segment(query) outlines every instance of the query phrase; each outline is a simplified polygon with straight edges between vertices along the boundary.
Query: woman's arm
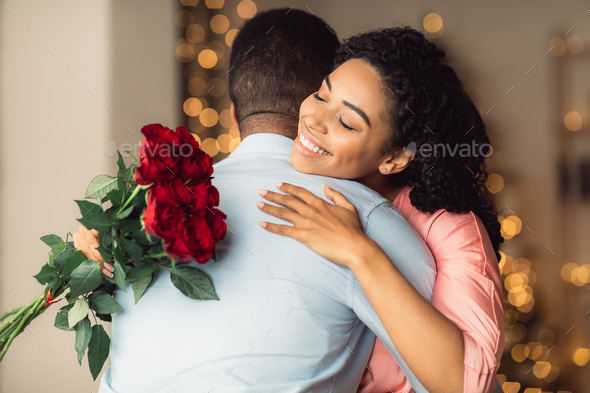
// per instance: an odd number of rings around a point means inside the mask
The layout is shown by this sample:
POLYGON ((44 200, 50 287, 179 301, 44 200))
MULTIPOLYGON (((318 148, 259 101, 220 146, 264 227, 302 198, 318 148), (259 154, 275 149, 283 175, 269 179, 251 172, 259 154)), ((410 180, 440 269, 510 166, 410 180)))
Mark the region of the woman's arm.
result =
MULTIPOLYGON (((441 211, 431 214, 421 212, 412 206, 408 196, 402 192, 395 200, 393 204, 422 237, 432 252, 437 264, 437 276, 432 295, 431 304, 457 326, 463 334, 464 346, 464 393, 478 392, 487 393, 494 389, 496 371, 503 351, 504 335, 504 306, 501 276, 494 250, 484 225, 476 215, 470 212, 458 214, 441 211)), ((388 387, 406 392, 410 388, 394 357, 389 353, 383 343, 377 338, 368 364, 358 389, 359 393, 382 393, 389 392, 388 387)))
POLYGON ((412 287, 377 244, 365 234, 355 209, 342 195, 328 188, 324 189, 326 196, 336 204, 330 204, 301 188, 286 183, 276 187, 293 196, 261 191, 263 198, 287 207, 288 209, 266 204, 258 207, 264 212, 292 223, 294 226, 260 223, 268 231, 296 239, 323 257, 335 263, 349 267, 354 274, 394 344, 408 365, 426 389, 432 392, 463 392, 464 359, 463 335, 456 325, 438 311, 412 287))

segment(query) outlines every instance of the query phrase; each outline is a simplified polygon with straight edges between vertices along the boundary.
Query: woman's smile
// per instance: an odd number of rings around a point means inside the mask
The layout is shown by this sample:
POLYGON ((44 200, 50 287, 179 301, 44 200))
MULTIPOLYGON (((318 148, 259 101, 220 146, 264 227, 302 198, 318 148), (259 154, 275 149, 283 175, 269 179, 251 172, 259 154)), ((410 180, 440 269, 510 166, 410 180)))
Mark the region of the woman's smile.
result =
POLYGON ((299 153, 305 157, 311 158, 315 158, 329 156, 333 155, 312 135, 308 132, 302 128, 300 128, 299 133, 294 143, 294 147, 299 153))

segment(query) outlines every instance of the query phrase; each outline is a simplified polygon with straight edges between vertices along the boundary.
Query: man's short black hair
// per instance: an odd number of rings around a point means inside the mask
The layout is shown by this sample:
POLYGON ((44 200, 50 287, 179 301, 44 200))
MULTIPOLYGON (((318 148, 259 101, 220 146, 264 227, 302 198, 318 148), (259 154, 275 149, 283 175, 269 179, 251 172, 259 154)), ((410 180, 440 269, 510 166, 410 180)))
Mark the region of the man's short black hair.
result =
POLYGON ((253 114, 270 112, 283 114, 297 121, 301 102, 320 87, 322 80, 332 70, 335 51, 339 46, 338 38, 322 19, 300 10, 286 8, 270 10, 257 15, 243 25, 233 42, 230 60, 229 83, 229 94, 234 105, 238 122, 253 114))

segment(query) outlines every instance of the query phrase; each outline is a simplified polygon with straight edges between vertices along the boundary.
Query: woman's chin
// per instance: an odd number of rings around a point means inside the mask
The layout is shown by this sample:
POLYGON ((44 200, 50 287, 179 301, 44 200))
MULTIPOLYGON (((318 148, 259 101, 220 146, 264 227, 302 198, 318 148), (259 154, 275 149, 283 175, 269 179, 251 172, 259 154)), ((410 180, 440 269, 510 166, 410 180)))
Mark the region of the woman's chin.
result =
POLYGON ((299 172, 309 174, 314 174, 319 175, 318 170, 321 168, 317 165, 314 165, 314 161, 310 162, 309 158, 302 157, 300 153, 294 147, 290 155, 290 160, 293 167, 299 172))

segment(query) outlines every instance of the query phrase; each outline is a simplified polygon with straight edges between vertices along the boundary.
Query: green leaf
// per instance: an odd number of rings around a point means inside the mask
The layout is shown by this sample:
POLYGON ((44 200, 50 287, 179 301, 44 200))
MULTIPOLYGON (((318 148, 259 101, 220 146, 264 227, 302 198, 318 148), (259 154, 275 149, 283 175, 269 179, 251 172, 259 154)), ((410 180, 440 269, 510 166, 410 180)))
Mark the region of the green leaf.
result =
MULTIPOLYGON (((105 175, 98 175, 93 179, 89 185, 86 193, 85 198, 91 198, 100 201, 106 196, 108 192, 118 187, 117 182, 117 178, 105 175)), ((99 202, 101 205, 103 204, 99 202)))
POLYGON ((147 189, 142 189, 144 190, 139 191, 135 198, 132 200, 131 204, 136 207, 144 207, 147 205, 145 201, 147 195, 146 190, 147 189))
POLYGON ((138 280, 133 282, 132 285, 133 292, 134 292, 135 303, 136 305, 138 301, 142 296, 152 281, 152 275, 148 275, 138 280))
POLYGON ((90 321, 87 316, 77 324, 75 328, 76 334, 75 345, 75 349, 78 355, 78 360, 80 365, 86 349, 88 345, 91 338, 92 331, 90 321))
POLYGON ((133 268, 128 272, 127 277, 130 280, 137 280, 149 275, 157 271, 159 267, 155 263, 147 262, 143 262, 137 266, 133 268))
POLYGON ((109 314, 123 310, 122 307, 118 304, 114 298, 105 292, 101 291, 94 291, 88 298, 89 302, 89 306, 98 313, 103 314, 109 314))
POLYGON ((110 314, 102 314, 96 313, 96 316, 100 319, 106 322, 112 322, 112 318, 110 314))
POLYGON ((118 157, 117 163, 119 170, 119 174, 125 170, 126 168, 123 157, 119 151, 117 151, 118 157))
POLYGON ((83 319, 88 316, 89 307, 86 299, 82 298, 78 298, 74 304, 74 306, 69 310, 68 315, 68 323, 70 328, 74 327, 77 323, 83 319))
POLYGON ((212 283, 208 275, 199 269, 191 266, 180 266, 171 271, 171 280, 176 287, 186 296, 193 299, 202 300, 219 300, 216 294, 212 283))
POLYGON ((104 329, 101 324, 97 324, 92 327, 91 336, 88 347, 88 351, 89 367, 94 380, 96 379, 102 369, 105 362, 108 357, 110 342, 110 338, 104 329))
POLYGON ((134 177, 134 171, 137 166, 136 164, 132 164, 126 170, 119 174, 126 182, 130 182, 134 177))
POLYGON ((114 265, 114 279, 118 287, 125 292, 126 292, 126 282, 125 284, 126 275, 121 264, 119 260, 115 260, 114 265))
POLYGON ((70 278, 71 273, 75 269, 83 262, 87 260, 86 256, 80 250, 76 250, 69 256, 65 262, 64 267, 62 273, 62 277, 66 279, 70 278))
POLYGON ((59 243, 63 243, 64 241, 58 236, 54 234, 49 234, 51 235, 47 235, 40 237, 42 238, 39 239, 52 248, 59 243))
POLYGON ((76 298, 80 295, 85 294, 95 289, 100 285, 102 274, 100 270, 100 265, 96 261, 88 260, 83 262, 76 268, 72 272, 70 282, 71 296, 76 298))
POLYGON ((38 274, 34 276, 38 281, 40 284, 45 285, 52 277, 56 270, 54 267, 50 266, 46 264, 42 266, 41 270, 38 274))
POLYGON ((57 255, 66 249, 66 244, 64 241, 53 246, 51 251, 49 254, 49 260, 48 264, 53 267, 55 259, 57 255))
POLYGON ((70 248, 68 248, 58 254, 57 255, 54 261, 54 267, 60 270, 63 270, 66 260, 73 254, 75 250, 70 248))
POLYGON ((121 178, 119 173, 119 176, 117 180, 118 188, 121 194, 122 200, 124 201, 127 194, 127 187, 124 179, 121 178))
POLYGON ((83 217, 94 214, 102 213, 102 207, 96 204, 89 201, 83 200, 75 200, 83 217))
POLYGON ((66 297, 70 292, 70 288, 68 286, 61 294, 54 299, 55 303, 56 302, 66 297))
POLYGON ((99 251, 99 252, 104 260, 104 261, 108 261, 112 259, 113 257, 112 253, 104 247, 101 245, 98 247, 96 247, 96 250, 99 251))
POLYGON ((119 219, 123 219, 129 216, 135 207, 135 206, 132 205, 124 209, 122 212, 115 215, 115 218, 119 219))
POLYGON ((112 235, 111 231, 107 231, 101 232, 99 231, 98 239, 101 246, 105 247, 106 249, 110 249, 112 244, 113 235, 112 235))
MULTIPOLYGON (((143 245, 148 245, 152 243, 149 238, 147 233, 143 230, 139 230, 132 233, 131 236, 138 244, 143 245)), ((154 237, 151 239, 160 239, 155 237, 154 237)))
POLYGON ((54 273, 50 280, 47 283, 47 284, 53 291, 55 293, 62 283, 62 279, 59 273, 57 272, 55 273, 54 273))
POLYGON ((73 304, 69 304, 59 309, 55 319, 54 326, 61 330, 70 331, 74 330, 74 328, 70 328, 69 325, 68 320, 68 316, 69 310, 75 305, 73 304))
POLYGON ((120 223, 119 222, 118 228, 121 232, 122 233, 131 233, 137 231, 141 229, 141 225, 139 221, 137 220, 127 220, 120 223))
POLYGON ((121 206, 122 199, 118 189, 113 189, 107 193, 107 196, 111 202, 113 206, 117 208, 121 206))
POLYGON ((122 249, 128 253, 132 260, 136 262, 140 262, 143 255, 143 251, 142 247, 138 245, 135 241, 131 240, 121 237, 119 240, 122 249))
POLYGON ((83 224, 87 229, 96 229, 99 231, 105 231, 111 227, 114 223, 108 217, 108 216, 102 213, 90 215, 79 219, 76 219, 83 224))

